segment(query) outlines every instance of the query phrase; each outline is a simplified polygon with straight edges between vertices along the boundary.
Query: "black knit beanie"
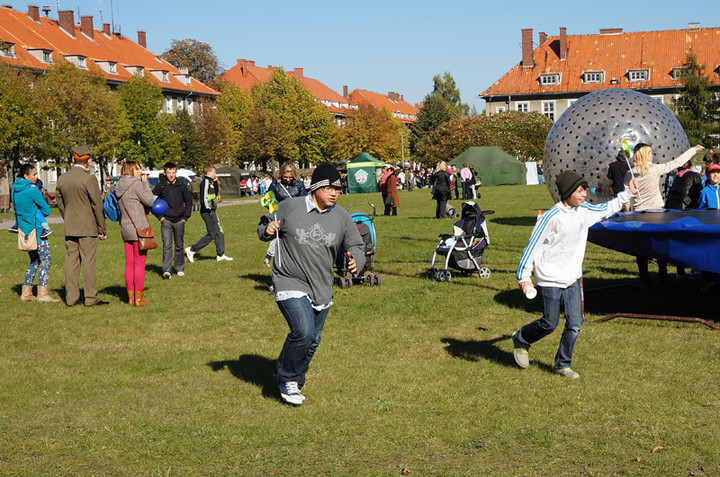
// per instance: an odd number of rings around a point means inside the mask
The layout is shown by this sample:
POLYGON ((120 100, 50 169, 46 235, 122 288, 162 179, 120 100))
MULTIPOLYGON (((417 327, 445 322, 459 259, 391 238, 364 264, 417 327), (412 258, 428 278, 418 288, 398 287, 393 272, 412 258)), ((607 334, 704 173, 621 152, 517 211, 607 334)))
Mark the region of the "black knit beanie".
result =
POLYGON ((575 172, 570 170, 565 170, 558 175, 555 182, 562 201, 570 197, 575 190, 582 184, 587 182, 586 180, 575 172))
POLYGON ((310 189, 311 192, 323 187, 330 186, 338 189, 342 189, 341 176, 339 172, 330 164, 326 163, 317 166, 312 175, 310 189))

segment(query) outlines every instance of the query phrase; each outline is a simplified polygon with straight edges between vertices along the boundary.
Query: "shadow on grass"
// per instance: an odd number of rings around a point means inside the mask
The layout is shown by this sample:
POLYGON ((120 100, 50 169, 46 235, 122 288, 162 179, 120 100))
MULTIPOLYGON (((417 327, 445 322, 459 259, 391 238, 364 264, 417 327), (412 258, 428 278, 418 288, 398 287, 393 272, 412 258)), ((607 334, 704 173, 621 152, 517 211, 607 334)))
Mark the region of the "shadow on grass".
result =
MULTIPOLYGON (((452 338, 443 338, 441 341, 447 345, 445 349, 451 356, 473 362, 483 359, 490 361, 496 362, 501 365, 512 368, 517 368, 512 352, 497 346, 496 343, 504 341, 510 341, 505 347, 512 349, 511 335, 504 335, 493 339, 480 341, 476 340, 469 340, 465 341, 452 338)), ((553 373, 553 367, 545 363, 534 361, 534 363, 539 368, 549 373, 553 373)))
POLYGON ((275 368, 276 361, 256 354, 243 354, 236 360, 215 361, 207 363, 214 373, 226 369, 235 377, 241 380, 254 385, 260 387, 264 397, 280 400, 278 392, 277 384, 272 376, 275 368))
POLYGON ((512 226, 525 226, 534 227, 537 221, 537 217, 533 216, 526 217, 506 217, 504 218, 500 217, 496 217, 491 219, 492 222, 498 224, 512 226))
MULTIPOLYGON (((99 290, 99 294, 104 294, 113 296, 121 300, 125 301, 127 297, 127 288, 123 285, 112 285, 103 288, 99 290)), ((64 297, 64 290, 63 292, 63 299, 64 297)))
POLYGON ((162 271, 162 266, 154 264, 146 264, 146 273, 151 273, 156 274, 160 276, 162 276, 163 270, 162 271))
POLYGON ((237 278, 241 278, 253 280, 256 284, 255 289, 258 290, 267 291, 272 284, 272 277, 270 274, 266 275, 254 274, 244 274, 246 275, 241 275, 237 278))

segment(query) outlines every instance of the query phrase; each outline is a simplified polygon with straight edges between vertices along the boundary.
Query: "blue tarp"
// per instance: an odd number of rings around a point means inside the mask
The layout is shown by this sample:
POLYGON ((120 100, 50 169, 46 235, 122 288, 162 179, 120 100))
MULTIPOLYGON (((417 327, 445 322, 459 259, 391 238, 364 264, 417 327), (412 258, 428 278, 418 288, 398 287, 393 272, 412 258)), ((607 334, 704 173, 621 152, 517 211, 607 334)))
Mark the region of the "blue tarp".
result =
POLYGON ((623 213, 617 214, 596 224, 589 230, 588 241, 623 253, 648 258, 655 258, 700 270, 720 273, 720 210, 714 209, 694 210, 664 210, 623 213))

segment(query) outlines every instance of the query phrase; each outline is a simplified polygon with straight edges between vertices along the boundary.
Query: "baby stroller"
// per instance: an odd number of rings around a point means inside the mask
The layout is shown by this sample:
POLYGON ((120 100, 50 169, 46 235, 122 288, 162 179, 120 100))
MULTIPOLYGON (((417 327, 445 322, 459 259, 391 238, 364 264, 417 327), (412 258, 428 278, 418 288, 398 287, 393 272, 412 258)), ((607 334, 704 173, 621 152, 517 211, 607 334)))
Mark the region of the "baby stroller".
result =
POLYGON ((366 258, 366 262, 364 268, 358 271, 358 276, 353 276, 348 269, 348 259, 346 253, 342 250, 339 252, 336 265, 337 269, 339 286, 342 288, 350 288, 355 282, 364 283, 369 286, 379 286, 382 278, 374 273, 376 238, 374 223, 376 212, 374 204, 367 202, 373 208, 373 213, 371 217, 364 213, 358 212, 350 214, 363 240, 366 258))
POLYGON ((471 273, 477 272, 479 277, 483 279, 488 279, 491 273, 487 267, 481 267, 484 250, 489 245, 489 236, 485 219, 485 215, 494 214, 492 210, 482 211, 475 202, 467 201, 462 204, 461 219, 454 224, 453 234, 439 234, 441 239, 435 250, 432 261, 431 267, 428 271, 429 278, 442 282, 451 280, 452 275, 448 268, 452 268, 462 272, 471 273), (435 264, 439 256, 444 258, 444 269, 436 268, 435 264))

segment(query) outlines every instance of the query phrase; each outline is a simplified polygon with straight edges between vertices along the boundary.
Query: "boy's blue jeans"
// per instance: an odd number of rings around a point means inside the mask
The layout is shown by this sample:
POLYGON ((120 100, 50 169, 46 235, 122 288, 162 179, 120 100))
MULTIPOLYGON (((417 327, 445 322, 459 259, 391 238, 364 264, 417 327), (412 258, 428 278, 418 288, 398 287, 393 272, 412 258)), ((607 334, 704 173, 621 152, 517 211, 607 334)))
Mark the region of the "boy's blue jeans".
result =
POLYGON ((330 307, 320 311, 314 310, 308 297, 284 299, 277 302, 279 308, 286 320, 290 328, 290 332, 287 336, 282 350, 277 360, 274 378, 280 383, 295 381, 301 389, 305 382, 305 376, 311 360, 320 342, 322 330, 330 307))
POLYGON ((559 323, 561 304, 564 308, 566 322, 561 338, 554 365, 555 369, 567 368, 571 366, 572 356, 575 343, 583 321, 581 293, 579 281, 577 281, 565 289, 554 287, 537 287, 539 294, 542 298, 543 306, 543 317, 524 326, 515 336, 521 343, 529 345, 552 333, 559 323))

